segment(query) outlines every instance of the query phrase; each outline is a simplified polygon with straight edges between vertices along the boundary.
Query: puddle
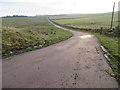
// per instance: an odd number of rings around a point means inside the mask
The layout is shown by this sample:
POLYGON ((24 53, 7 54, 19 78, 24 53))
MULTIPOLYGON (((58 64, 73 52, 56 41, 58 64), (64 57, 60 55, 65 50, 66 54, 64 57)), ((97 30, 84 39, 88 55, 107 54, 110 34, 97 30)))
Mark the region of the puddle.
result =
POLYGON ((84 35, 82 36, 78 36, 83 39, 90 38, 93 36, 91 35, 84 35))

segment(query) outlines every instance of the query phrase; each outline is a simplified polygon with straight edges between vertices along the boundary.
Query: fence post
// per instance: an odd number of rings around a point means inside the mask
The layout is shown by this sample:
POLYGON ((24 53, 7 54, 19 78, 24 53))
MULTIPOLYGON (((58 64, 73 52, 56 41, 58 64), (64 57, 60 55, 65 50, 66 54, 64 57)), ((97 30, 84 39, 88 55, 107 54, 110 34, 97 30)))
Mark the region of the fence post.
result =
POLYGON ((102 35, 103 31, 103 30, 102 26, 100 30, 100 35, 102 35))

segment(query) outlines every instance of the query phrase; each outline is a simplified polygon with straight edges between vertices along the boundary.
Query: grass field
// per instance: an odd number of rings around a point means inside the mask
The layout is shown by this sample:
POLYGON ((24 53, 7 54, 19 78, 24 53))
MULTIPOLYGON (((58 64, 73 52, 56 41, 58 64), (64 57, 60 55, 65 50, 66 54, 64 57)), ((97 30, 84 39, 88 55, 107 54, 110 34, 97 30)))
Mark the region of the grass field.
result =
MULTIPOLYGON (((71 26, 67 28, 69 28, 73 30, 75 30, 85 32, 93 34, 99 39, 99 41, 109 52, 110 53, 114 56, 110 58, 112 59, 107 63, 109 63, 114 72, 114 75, 120 84, 120 69, 118 65, 119 65, 120 61, 120 52, 118 43, 119 39, 120 38, 114 37, 109 37, 105 35, 100 35, 99 33, 91 32, 93 30, 88 31, 90 30, 80 30, 82 28, 89 29, 96 29, 96 30, 101 28, 102 27, 108 29, 110 28, 111 14, 112 13, 103 13, 99 14, 86 14, 74 15, 62 16, 50 17, 50 19, 51 19, 55 22, 61 25, 66 26, 71 26), (78 29, 74 29, 70 27, 80 28, 79 30, 78 29)), ((118 14, 116 11, 115 13, 113 25, 114 28, 118 26, 118 14)))
MULTIPOLYGON (((73 15, 71 14, 67 16, 55 16, 57 17, 53 16, 55 17, 49 17, 56 22, 64 25, 71 26, 79 28, 87 28, 96 29, 100 29, 101 27, 106 28, 110 28, 111 18, 111 13, 101 13, 99 14, 78 14, 74 15, 73 13, 73 15)), ((113 27, 116 27, 118 24, 118 14, 119 13, 115 12, 114 19, 113 27)))
POLYGON ((16 17, 12 18, 2 18, 3 22, 2 31, 2 51, 3 57, 7 57, 13 55, 24 52, 29 51, 40 48, 51 45, 52 44, 59 42, 63 40, 65 40, 71 37, 72 35, 71 33, 60 29, 55 27, 48 22, 46 18, 47 17, 16 17))

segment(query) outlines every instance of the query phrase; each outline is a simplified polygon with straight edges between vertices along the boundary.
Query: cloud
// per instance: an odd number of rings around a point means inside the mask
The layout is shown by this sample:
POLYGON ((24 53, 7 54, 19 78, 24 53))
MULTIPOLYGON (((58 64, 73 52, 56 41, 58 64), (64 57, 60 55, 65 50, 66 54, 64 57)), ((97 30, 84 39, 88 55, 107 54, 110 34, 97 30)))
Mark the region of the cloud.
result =
POLYGON ((1 0, 1 2, 0 0, 2 11, 1 9, 2 16, 7 15, 19 14, 28 15, 45 14, 54 14, 71 13, 94 13, 107 12, 111 12, 112 10, 112 6, 114 1, 116 2, 116 8, 115 8, 117 11, 117 4, 118 0, 1 0))

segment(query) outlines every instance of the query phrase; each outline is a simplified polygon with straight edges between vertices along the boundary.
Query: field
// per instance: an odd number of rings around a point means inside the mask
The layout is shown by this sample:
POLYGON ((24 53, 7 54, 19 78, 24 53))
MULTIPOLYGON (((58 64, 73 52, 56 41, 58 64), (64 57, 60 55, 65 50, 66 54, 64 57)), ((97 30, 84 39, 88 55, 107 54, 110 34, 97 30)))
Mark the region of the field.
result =
POLYGON ((20 53, 33 50, 44 47, 48 46, 55 43, 59 42, 63 40, 65 40, 71 37, 72 35, 72 34, 68 32, 55 27, 48 22, 46 17, 16 17, 12 18, 2 18, 3 25, 2 28, 2 51, 3 57, 6 57, 20 53))
POLYGON ((112 32, 110 32, 108 31, 110 27, 111 19, 111 13, 107 13, 95 14, 80 14, 74 15, 62 16, 58 16, 50 17, 51 20, 58 24, 63 26, 67 28, 69 28, 73 30, 85 32, 93 34, 97 37, 99 41, 109 52, 110 54, 111 52, 112 57, 109 57, 112 59, 107 63, 109 63, 114 72, 115 77, 117 78, 118 82, 120 82, 120 71, 119 67, 120 59, 120 52, 118 42, 119 41, 118 34, 118 28, 117 30, 118 24, 118 14, 119 13, 115 12, 113 24, 114 31, 112 32), (103 33, 105 29, 106 31, 107 32, 103 34, 99 34, 101 33, 96 30, 100 30, 101 26, 103 29, 103 33), (113 35, 114 34, 116 35, 113 35))
MULTIPOLYGON (((50 17, 51 19, 58 23, 69 26, 80 28, 85 28, 96 29, 100 29, 101 27, 106 28, 110 28, 111 20, 111 13, 102 13, 98 14, 72 14, 65 16, 55 16, 57 17, 53 16, 55 17, 50 17)), ((114 29, 118 24, 118 14, 119 13, 115 12, 113 25, 114 29)))

